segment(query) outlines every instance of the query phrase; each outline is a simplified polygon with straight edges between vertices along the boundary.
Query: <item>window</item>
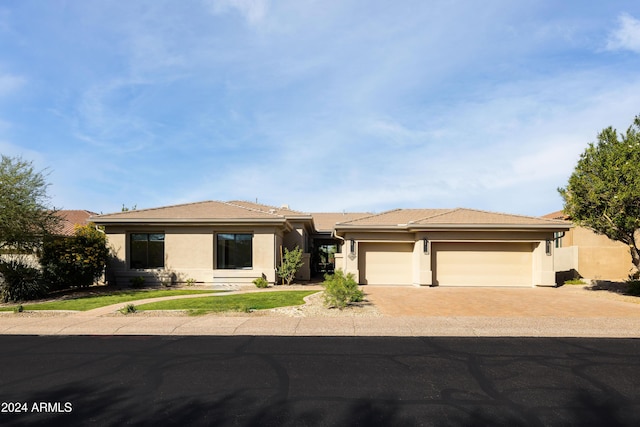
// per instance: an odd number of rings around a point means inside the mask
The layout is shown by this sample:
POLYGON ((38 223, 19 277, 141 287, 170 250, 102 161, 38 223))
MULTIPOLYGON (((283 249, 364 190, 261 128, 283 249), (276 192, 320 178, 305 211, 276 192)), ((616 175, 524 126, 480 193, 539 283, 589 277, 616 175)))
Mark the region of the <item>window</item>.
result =
POLYGON ((164 246, 165 235, 158 233, 132 233, 130 236, 130 250, 131 254, 130 261, 130 268, 135 269, 164 268, 164 258, 165 244, 164 246))
POLYGON ((217 234, 217 269, 243 269, 252 268, 252 234, 217 234))
POLYGON ((562 246, 562 238, 564 233, 556 232, 554 233, 555 247, 557 248, 561 248, 562 246))

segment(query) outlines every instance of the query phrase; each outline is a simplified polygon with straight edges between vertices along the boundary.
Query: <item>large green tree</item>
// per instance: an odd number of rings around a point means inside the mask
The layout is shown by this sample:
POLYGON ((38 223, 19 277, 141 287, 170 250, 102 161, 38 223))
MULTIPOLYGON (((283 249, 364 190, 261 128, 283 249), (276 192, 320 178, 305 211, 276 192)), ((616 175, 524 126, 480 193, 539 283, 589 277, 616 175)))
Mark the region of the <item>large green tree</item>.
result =
POLYGON ((49 198, 47 192, 48 184, 43 173, 35 170, 31 162, 26 161, 19 157, 14 158, 2 155, 0 162, 0 249, 9 249, 13 251, 29 252, 41 246, 44 236, 55 233, 60 220, 49 206, 49 198))
POLYGON ((598 134, 596 143, 590 143, 580 158, 565 188, 558 189, 564 200, 564 211, 576 224, 587 227, 614 240, 628 244, 633 264, 637 272, 640 267, 640 252, 638 246, 638 239, 640 232, 640 116, 636 116, 632 126, 622 135, 610 126, 598 134))

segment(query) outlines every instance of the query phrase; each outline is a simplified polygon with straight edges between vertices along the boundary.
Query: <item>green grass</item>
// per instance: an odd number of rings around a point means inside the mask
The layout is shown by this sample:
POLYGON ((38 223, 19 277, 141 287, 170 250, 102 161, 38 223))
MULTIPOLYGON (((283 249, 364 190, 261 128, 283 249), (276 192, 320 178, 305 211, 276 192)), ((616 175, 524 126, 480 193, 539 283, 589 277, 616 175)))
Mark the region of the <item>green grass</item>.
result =
POLYGON ((578 278, 579 279, 572 279, 564 281, 564 284, 567 285, 583 285, 587 283, 584 281, 578 278))
MULTIPOLYGON (((25 310, 68 310, 85 311, 113 304, 150 298, 181 295, 212 293, 222 291, 202 290, 127 290, 125 291, 115 291, 112 293, 101 295, 81 296, 76 298, 33 304, 22 304, 25 310)), ((0 311, 13 311, 15 306, 7 306, 5 307, 0 307, 0 311)))
POLYGON ((248 312, 254 310, 270 309, 280 307, 300 305, 304 304, 303 298, 319 291, 280 291, 276 292, 260 292, 212 297, 193 298, 163 301, 135 306, 139 311, 146 310, 186 310, 193 315, 198 315, 212 312, 235 311, 248 312))

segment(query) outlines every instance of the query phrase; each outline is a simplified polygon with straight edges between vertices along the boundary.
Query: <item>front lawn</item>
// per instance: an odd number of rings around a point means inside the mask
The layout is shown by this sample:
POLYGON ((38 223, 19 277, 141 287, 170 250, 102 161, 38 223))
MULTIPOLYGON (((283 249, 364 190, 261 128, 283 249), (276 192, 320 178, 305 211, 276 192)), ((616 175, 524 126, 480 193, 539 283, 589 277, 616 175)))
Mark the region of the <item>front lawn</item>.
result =
POLYGON ((187 310, 190 314, 197 315, 213 312, 234 311, 248 312, 255 310, 269 309, 279 307, 302 305, 306 296, 316 293, 317 291, 279 291, 275 292, 260 292, 222 296, 183 299, 162 301, 135 306, 138 311, 151 310, 187 310))
MULTIPOLYGON (((23 310, 66 310, 85 311, 109 305, 125 302, 151 298, 181 295, 187 295, 220 292, 222 291, 204 290, 125 290, 99 295, 81 296, 76 298, 33 304, 23 304, 23 310)), ((13 311, 17 305, 0 307, 0 311, 13 311)))

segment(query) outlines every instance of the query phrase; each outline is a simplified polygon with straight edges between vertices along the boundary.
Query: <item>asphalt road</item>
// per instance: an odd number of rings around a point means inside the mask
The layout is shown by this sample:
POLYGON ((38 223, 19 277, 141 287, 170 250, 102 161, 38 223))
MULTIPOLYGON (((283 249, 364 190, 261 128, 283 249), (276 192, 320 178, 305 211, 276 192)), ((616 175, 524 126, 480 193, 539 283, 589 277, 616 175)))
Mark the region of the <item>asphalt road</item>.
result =
POLYGON ((543 425, 588 425, 601 426, 640 425, 640 339, 508 338, 252 337, 185 337, 133 336, 109 337, 75 336, 0 336, 0 425, 164 425, 238 425, 293 426, 320 425, 378 426, 397 425, 477 426, 486 425, 532 426, 543 425))

